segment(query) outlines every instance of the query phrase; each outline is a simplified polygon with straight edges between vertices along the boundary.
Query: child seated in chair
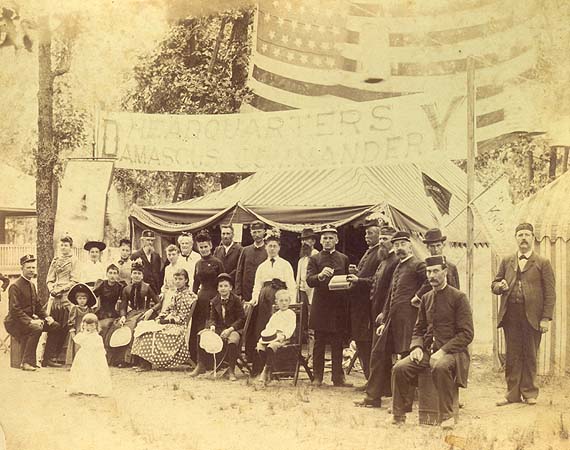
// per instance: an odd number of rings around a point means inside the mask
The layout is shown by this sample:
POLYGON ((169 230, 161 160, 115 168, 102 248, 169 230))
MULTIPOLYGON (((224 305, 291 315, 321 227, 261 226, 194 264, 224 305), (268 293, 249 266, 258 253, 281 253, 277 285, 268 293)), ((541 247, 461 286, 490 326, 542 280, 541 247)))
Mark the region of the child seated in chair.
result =
MULTIPOLYGON (((228 365, 227 373, 230 381, 236 381, 235 368, 239 350, 239 346, 241 338, 240 333, 245 321, 245 316, 243 307, 240 300, 232 291, 232 279, 230 275, 226 273, 222 273, 217 277, 218 287, 218 294, 210 300, 210 316, 205 328, 209 329, 220 335, 226 346, 225 360, 228 365)), ((203 348, 199 346, 198 350, 197 365, 194 371, 190 373, 190 376, 196 376, 205 372, 208 355, 203 348)))
POLYGON ((291 298, 289 292, 284 286, 275 293, 275 302, 278 309, 271 317, 265 328, 261 333, 261 337, 258 342, 257 349, 263 368, 258 380, 261 383, 268 384, 271 380, 272 369, 275 354, 277 350, 287 344, 294 333, 296 328, 296 316, 295 312, 289 309, 291 298))

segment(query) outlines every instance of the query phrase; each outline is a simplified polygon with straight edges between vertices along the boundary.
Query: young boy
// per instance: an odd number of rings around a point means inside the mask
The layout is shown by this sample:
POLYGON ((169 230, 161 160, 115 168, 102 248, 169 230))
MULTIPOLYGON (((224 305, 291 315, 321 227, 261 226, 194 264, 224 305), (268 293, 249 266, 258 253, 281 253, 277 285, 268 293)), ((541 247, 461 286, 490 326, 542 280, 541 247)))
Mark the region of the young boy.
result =
MULTIPOLYGON (((241 337, 240 332, 243 327, 245 319, 245 315, 241 301, 232 291, 233 285, 232 277, 226 273, 222 273, 217 277, 218 285, 218 293, 210 302, 210 317, 205 326, 220 335, 220 336, 227 346, 227 350, 225 360, 228 364, 228 376, 231 381, 236 381, 235 371, 235 367, 239 350, 239 345, 241 337)), ((200 347, 198 349, 197 367, 189 376, 196 376, 205 372, 205 362, 208 354, 200 347)))
POLYGON ((279 309, 272 315, 264 330, 262 331, 260 340, 258 341, 257 348, 263 369, 258 379, 259 382, 267 384, 271 381, 271 376, 274 357, 275 352, 286 344, 296 330, 296 313, 288 308, 292 299, 289 292, 286 288, 282 288, 275 293, 275 303, 279 309))

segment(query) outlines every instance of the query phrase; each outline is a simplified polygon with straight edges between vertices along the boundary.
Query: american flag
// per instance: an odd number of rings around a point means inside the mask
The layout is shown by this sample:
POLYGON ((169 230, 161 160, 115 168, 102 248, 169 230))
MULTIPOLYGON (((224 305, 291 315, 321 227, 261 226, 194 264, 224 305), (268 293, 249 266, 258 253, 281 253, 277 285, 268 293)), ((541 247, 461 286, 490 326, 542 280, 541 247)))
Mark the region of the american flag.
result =
POLYGON ((426 1, 394 0, 259 0, 255 48, 250 77, 250 86, 254 93, 252 101, 244 110, 275 111, 336 105, 340 103, 361 102, 422 92, 441 98, 465 94, 467 56, 476 57, 477 139, 480 147, 497 137, 513 132, 536 131, 531 129, 537 122, 532 112, 532 91, 536 84, 525 81, 532 77, 536 61, 535 34, 536 0, 521 2, 510 0, 434 0, 426 1))

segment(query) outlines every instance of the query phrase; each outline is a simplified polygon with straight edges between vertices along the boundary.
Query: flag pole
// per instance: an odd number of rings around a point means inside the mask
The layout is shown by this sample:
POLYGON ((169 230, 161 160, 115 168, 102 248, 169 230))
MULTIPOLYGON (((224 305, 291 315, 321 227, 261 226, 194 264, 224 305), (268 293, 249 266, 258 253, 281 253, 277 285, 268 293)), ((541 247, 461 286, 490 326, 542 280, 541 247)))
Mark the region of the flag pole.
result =
POLYGON ((467 59, 467 291, 468 299, 473 307, 473 293, 474 239, 474 215, 472 202, 474 198, 475 176, 475 78, 475 59, 471 55, 467 59))

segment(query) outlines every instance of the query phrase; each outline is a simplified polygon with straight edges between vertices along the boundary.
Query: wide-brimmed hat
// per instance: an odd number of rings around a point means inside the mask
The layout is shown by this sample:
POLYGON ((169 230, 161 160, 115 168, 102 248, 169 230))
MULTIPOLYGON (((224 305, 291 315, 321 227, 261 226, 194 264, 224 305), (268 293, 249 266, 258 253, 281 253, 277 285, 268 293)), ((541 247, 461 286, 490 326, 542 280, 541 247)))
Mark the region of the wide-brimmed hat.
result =
POLYGON ((210 354, 214 354, 218 353, 222 350, 223 346, 223 342, 220 336, 214 332, 208 329, 204 329, 200 334, 200 341, 199 343, 200 347, 210 354))
POLYGON ((424 244, 427 244, 439 242, 444 242, 447 238, 446 236, 442 235, 442 234, 441 230, 437 228, 433 228, 426 231, 424 240, 423 241, 424 244))
POLYGON ((93 241, 87 241, 84 245, 84 250, 89 251, 93 248, 97 248, 101 251, 105 250, 106 249, 106 245, 104 242, 92 240, 93 241))
POLYGON ((76 283, 70 290, 68 294, 68 298, 71 303, 77 304, 76 296, 80 293, 85 293, 87 296, 87 306, 91 307, 96 304, 96 297, 95 295, 89 286, 83 283, 76 283))
POLYGON ((304 228, 301 233, 299 239, 301 240, 311 238, 315 238, 315 239, 319 236, 314 231, 312 228, 304 228))
POLYGON ((127 326, 122 326, 114 331, 110 338, 109 346, 114 348, 128 345, 131 341, 132 335, 131 329, 127 326))
POLYGON ((262 330, 260 339, 262 343, 269 343, 277 339, 277 334, 276 330, 272 329, 265 329, 263 330, 262 330))

